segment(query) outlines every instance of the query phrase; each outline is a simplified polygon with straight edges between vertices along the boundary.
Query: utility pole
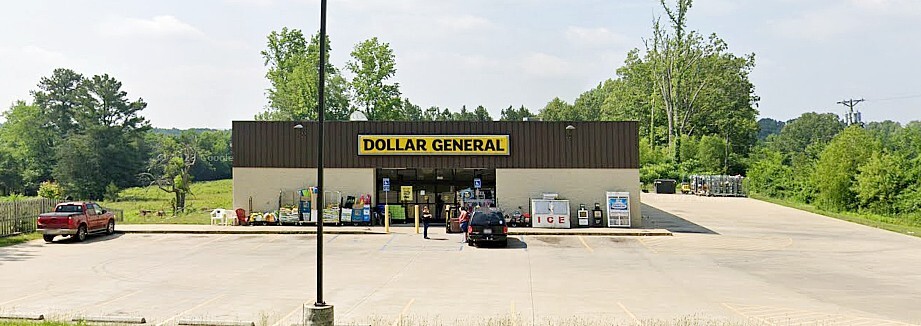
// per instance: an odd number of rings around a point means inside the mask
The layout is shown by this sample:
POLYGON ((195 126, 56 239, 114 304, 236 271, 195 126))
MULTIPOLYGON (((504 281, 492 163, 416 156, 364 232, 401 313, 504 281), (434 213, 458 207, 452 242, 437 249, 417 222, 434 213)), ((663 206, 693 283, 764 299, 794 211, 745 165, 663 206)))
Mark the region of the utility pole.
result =
POLYGON ((865 99, 851 99, 847 100, 843 100, 836 103, 848 107, 848 110, 845 115, 845 120, 847 125, 849 126, 854 124, 863 125, 861 119, 861 115, 859 111, 855 111, 854 107, 858 104, 865 101, 865 99))

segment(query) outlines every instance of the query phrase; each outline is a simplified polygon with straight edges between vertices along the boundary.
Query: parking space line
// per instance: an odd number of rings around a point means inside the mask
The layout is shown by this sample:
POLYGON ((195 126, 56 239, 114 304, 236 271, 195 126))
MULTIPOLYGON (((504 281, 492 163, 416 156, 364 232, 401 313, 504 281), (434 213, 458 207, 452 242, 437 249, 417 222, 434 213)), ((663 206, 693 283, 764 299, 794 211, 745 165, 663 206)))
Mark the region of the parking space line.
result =
POLYGON ((396 326, 402 324, 402 321, 403 317, 408 311, 413 303, 414 303, 415 299, 413 298, 406 304, 402 310, 397 318, 391 325, 396 326))
POLYGON ((762 323, 769 325, 775 325, 774 323, 762 318, 760 318, 757 316, 751 316, 744 314, 738 310, 726 303, 722 303, 723 306, 733 312, 743 317, 748 318, 753 318, 761 322, 762 323))
POLYGON ((93 305, 94 307, 103 306, 110 304, 117 301, 137 294, 141 292, 141 290, 137 290, 135 291, 130 293, 101 303, 93 305))
POLYGON ((36 293, 25 296, 7 301, 3 302, 0 302, 0 306, 1 306, 18 301, 23 300, 40 295, 41 295, 47 292, 48 291, 43 291, 36 293))
POLYGON ((620 307, 633 321, 636 325, 640 325, 642 324, 638 318, 620 302, 617 303, 620 307))
POLYGON ((258 245, 250 249, 254 251, 261 248, 267 245, 273 243, 279 239, 279 235, 277 234, 273 234, 269 240, 258 245))
POLYGON ((303 311, 303 304, 301 304, 292 311, 283 317, 273 324, 271 325, 274 326, 279 326, 286 321, 293 315, 297 312, 299 311, 303 311))
POLYGON ((594 252, 593 248, 590 247, 587 243, 582 236, 578 236, 578 238, 585 248, 590 252, 594 252))
POLYGON ((389 240, 378 250, 380 251, 384 251, 393 240, 394 240, 396 236, 394 233, 389 240))
POLYGON ((327 239, 325 243, 329 243, 333 241, 334 240, 339 237, 339 234, 337 234, 335 235, 329 239, 328 240, 327 239))
POLYGON ((189 248, 193 249, 196 249, 202 247, 206 245, 228 237, 230 235, 226 234, 224 235, 223 235, 214 239, 201 243, 198 244, 189 248))
POLYGON ((215 297, 199 304, 193 307, 173 316, 155 325, 158 326, 162 326, 167 323, 187 313, 204 306, 226 295, 219 295, 215 297))
POLYGON ((656 254, 660 253, 658 251, 647 244, 644 239, 640 238, 639 240, 638 238, 639 243, 647 249, 656 254))

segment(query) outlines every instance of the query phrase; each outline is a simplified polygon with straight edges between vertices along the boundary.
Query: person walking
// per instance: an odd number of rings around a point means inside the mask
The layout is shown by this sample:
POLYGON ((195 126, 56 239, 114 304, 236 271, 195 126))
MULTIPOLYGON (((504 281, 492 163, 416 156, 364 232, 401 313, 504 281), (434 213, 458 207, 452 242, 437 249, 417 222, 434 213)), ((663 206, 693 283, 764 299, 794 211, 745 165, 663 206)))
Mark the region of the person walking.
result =
POLYGON ((432 221, 432 215, 427 205, 422 207, 422 213, 423 231, 424 239, 429 239, 427 231, 428 231, 429 226, 432 221))
POLYGON ((460 211, 459 220, 461 229, 464 234, 464 242, 467 242, 467 236, 469 220, 469 214, 466 208, 461 206, 460 211))

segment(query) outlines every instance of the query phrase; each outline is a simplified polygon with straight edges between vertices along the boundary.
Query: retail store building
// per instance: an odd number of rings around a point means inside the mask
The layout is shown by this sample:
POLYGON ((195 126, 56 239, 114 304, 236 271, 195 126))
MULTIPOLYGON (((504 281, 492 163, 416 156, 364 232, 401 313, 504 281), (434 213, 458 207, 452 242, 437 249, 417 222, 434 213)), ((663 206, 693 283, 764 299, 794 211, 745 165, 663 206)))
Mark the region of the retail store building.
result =
MULTIPOLYGON (((494 192, 497 206, 507 212, 521 207, 527 212, 530 198, 541 198, 544 193, 555 193, 571 202, 571 215, 575 216, 580 203, 592 208, 595 203, 605 203, 607 192, 629 192, 630 227, 641 227, 638 134, 637 122, 539 122, 531 121, 509 122, 383 122, 351 121, 325 123, 325 189, 351 194, 371 194, 374 203, 401 203, 407 205, 431 205, 438 197, 450 203, 459 190, 477 187, 494 192), (412 186, 412 198, 400 198, 403 186, 412 186), (393 191, 383 192, 385 178, 393 191)), ((232 134, 233 154, 233 206, 256 211, 276 210, 285 194, 316 185, 316 122, 234 121, 232 134)))

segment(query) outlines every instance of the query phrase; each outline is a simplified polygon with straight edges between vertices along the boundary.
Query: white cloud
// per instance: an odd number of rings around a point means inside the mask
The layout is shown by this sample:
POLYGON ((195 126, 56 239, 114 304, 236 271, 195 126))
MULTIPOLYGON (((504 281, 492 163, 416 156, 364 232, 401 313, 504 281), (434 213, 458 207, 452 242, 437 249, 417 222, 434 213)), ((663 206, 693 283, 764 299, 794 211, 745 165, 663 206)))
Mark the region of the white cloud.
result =
POLYGON ((175 17, 170 15, 160 15, 150 19, 130 18, 124 18, 107 21, 102 23, 97 26, 97 30, 102 34, 107 36, 122 37, 143 37, 166 38, 188 38, 193 39, 203 37, 205 34, 195 27, 182 21, 175 17))
POLYGON ((36 46, 30 45, 21 48, 20 53, 25 57, 38 62, 43 62, 53 64, 60 64, 66 61, 68 59, 64 54, 36 46))
POLYGON ((566 32, 566 38, 575 44, 583 46, 601 46, 620 45, 627 42, 627 37, 603 27, 593 28, 570 26, 566 32))
POLYGON ((921 15, 921 1, 915 0, 851 0, 852 5, 856 7, 860 10, 865 10, 880 15, 910 16, 921 15))
POLYGON ((826 41, 852 33, 863 31, 868 32, 879 26, 883 26, 892 21, 902 19, 914 20, 921 15, 921 1, 915 0, 850 0, 816 10, 804 12, 796 16, 778 21, 772 23, 777 32, 785 36, 796 38, 826 41))
POLYGON ((807 12, 797 17, 780 21, 775 24, 777 32, 790 37, 820 40, 823 40, 851 32, 856 27, 852 19, 830 11, 807 12))
POLYGON ((485 29, 493 26, 492 22, 485 18, 471 15, 462 15, 458 16, 443 16, 437 20, 439 24, 450 29, 457 30, 474 30, 485 29))
POLYGON ((261 7, 269 6, 275 4, 275 0, 225 0, 227 3, 240 5, 244 5, 263 6, 261 7))
POLYGON ((524 57, 520 62, 520 66, 525 73, 540 77, 558 77, 569 76, 573 74, 573 65, 565 60, 556 56, 544 53, 533 53, 524 57))

